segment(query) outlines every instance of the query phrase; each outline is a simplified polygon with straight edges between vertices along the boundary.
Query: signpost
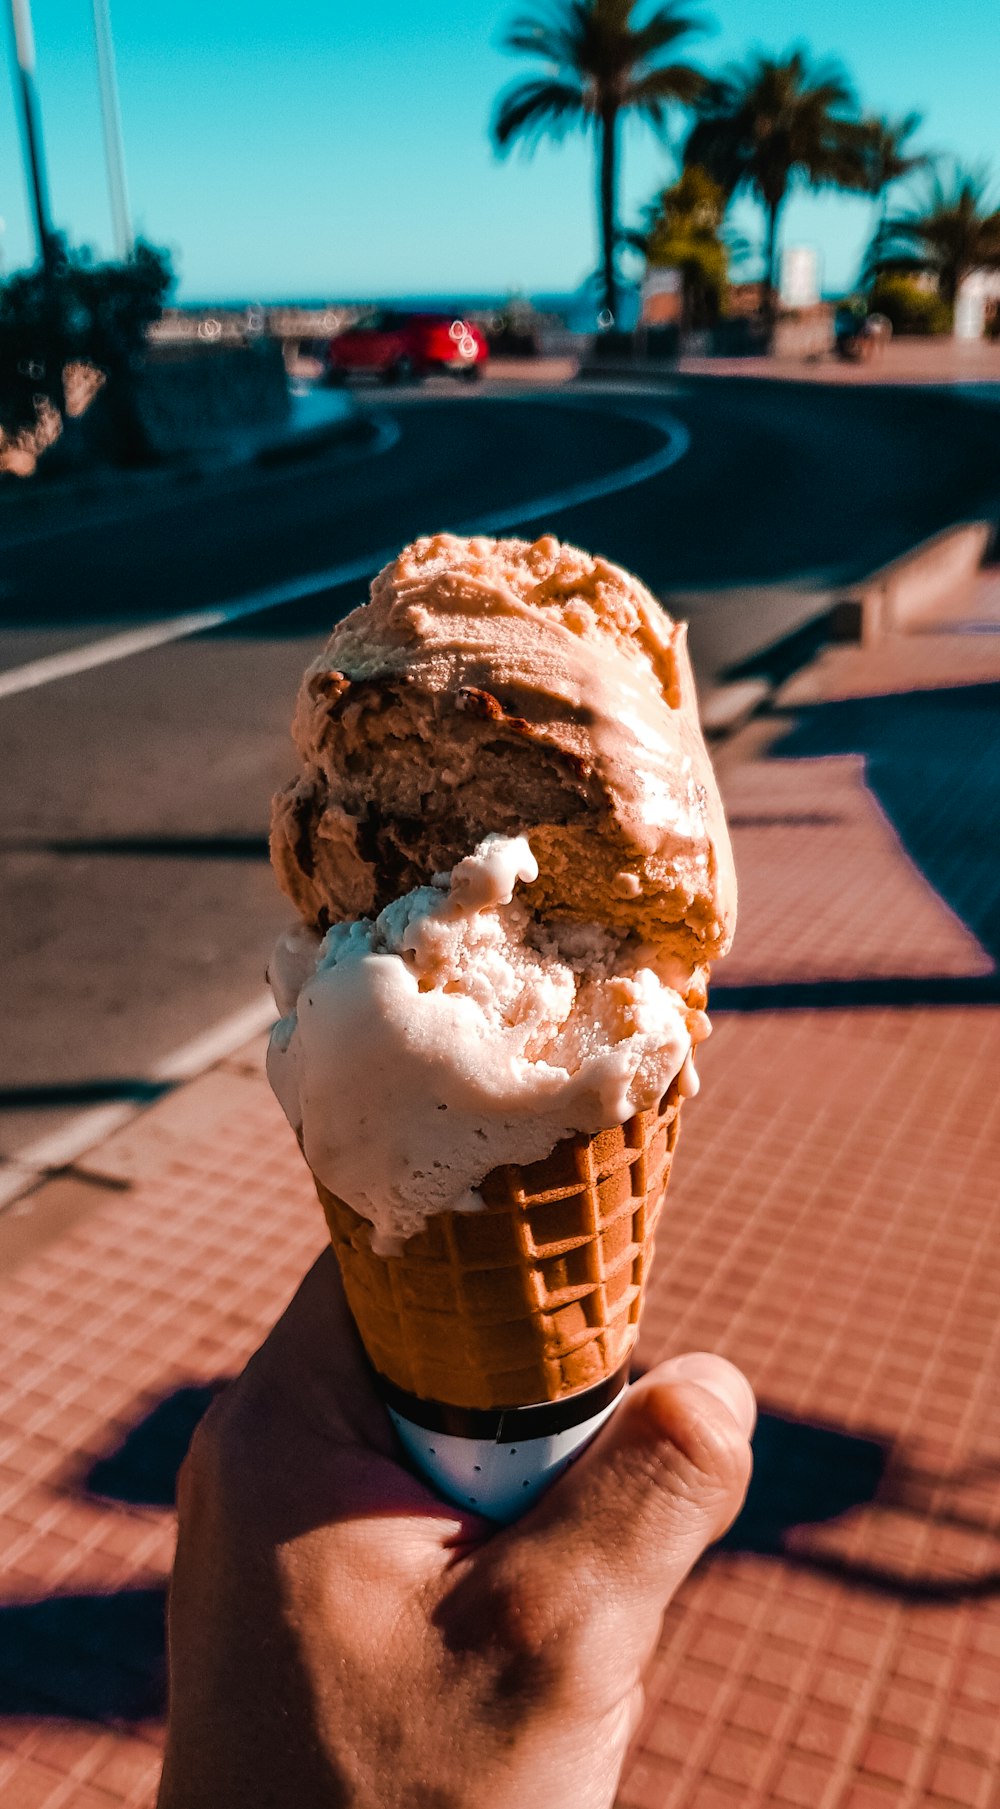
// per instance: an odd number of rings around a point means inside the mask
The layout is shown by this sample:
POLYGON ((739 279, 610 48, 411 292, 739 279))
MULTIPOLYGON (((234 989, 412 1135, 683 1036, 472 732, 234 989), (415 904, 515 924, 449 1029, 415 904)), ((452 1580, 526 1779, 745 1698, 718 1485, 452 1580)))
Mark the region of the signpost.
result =
POLYGON ((53 245, 39 111, 35 81, 35 44, 29 0, 10 0, 10 6, 22 120, 26 170, 36 232, 40 260, 47 270, 52 269, 53 245))
POLYGON ((104 141, 115 252, 122 261, 131 255, 133 244, 125 172, 122 131, 113 43, 108 0, 93 0, 93 14, 104 141))

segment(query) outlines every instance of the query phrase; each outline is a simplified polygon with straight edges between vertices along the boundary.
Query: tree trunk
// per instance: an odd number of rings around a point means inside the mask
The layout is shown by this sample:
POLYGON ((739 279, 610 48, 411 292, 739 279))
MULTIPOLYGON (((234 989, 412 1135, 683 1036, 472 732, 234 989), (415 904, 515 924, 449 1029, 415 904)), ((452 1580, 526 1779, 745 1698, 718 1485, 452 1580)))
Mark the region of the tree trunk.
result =
POLYGON ((971 272, 971 265, 967 268, 956 263, 941 269, 938 280, 938 293, 954 314, 959 291, 965 279, 971 272))
POLYGON ((680 271, 680 320, 679 324, 681 336, 686 336, 691 330, 694 323, 694 310, 692 290, 693 279, 689 270, 682 267, 680 271))
POLYGON ((599 205, 603 307, 611 316, 613 324, 617 315, 617 291, 615 267, 616 222, 615 218, 617 143, 617 109, 608 109, 601 115, 599 127, 599 205))
POLYGON ((764 301, 764 315, 767 329, 768 351, 772 348, 777 321, 779 280, 777 267, 778 253, 778 227, 782 202, 778 200, 766 204, 766 227, 764 301))
POLYGON ((869 292, 878 275, 878 261, 884 249, 885 233, 889 202, 888 185, 884 185, 875 203, 874 214, 874 224, 862 271, 862 280, 869 292))

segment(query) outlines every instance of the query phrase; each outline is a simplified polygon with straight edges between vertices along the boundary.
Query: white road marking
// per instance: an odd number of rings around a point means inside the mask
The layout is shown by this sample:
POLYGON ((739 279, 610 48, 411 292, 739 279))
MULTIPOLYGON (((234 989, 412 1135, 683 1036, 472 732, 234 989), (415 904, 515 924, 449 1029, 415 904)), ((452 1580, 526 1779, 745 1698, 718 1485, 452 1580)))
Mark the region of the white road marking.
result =
MULTIPOLYGON (((90 1108, 77 1114, 56 1131, 21 1150, 0 1169, 0 1210, 13 1203, 53 1173, 70 1165, 148 1108, 150 1101, 128 1100, 90 1108)), ((266 993, 178 1048, 150 1069, 149 1079, 169 1087, 197 1077, 272 1026, 278 1015, 271 993, 266 993)))
MULTIPOLYGON (((0 674, 0 700, 69 677, 293 603, 368 577, 395 557, 400 548, 394 543, 348 562, 256 591, 234 600, 155 622, 27 663, 0 674)), ((463 534, 495 532, 535 521, 544 516, 604 498, 651 479, 677 462, 689 448, 691 438, 685 426, 672 416, 642 414, 634 416, 665 431, 665 443, 657 452, 604 477, 583 482, 456 525, 452 531, 463 534)))
POLYGON ((253 1002, 198 1035, 156 1065, 152 1071, 154 1080, 177 1083, 198 1075, 233 1053, 276 1022, 279 1014, 270 991, 261 993, 253 1002))

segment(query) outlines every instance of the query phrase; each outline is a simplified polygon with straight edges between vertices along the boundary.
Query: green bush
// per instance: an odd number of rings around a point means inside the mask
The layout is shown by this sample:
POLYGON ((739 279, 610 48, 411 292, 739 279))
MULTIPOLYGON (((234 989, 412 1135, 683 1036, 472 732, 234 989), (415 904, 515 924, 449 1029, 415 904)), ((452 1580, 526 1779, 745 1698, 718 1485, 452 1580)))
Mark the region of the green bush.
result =
POLYGON ((141 453, 141 430, 133 409, 131 378, 144 356, 148 326, 159 317, 174 280, 169 256, 140 239, 123 262, 95 264, 86 252, 71 250, 61 237, 53 240, 50 264, 11 274, 0 286, 0 429, 12 438, 35 429, 46 406, 63 415, 65 367, 77 363, 92 367, 106 379, 105 407, 124 457, 141 453))
POLYGON ((884 273, 877 278, 872 290, 870 300, 871 311, 885 315, 891 322, 894 334, 927 336, 948 334, 952 327, 952 313, 946 302, 936 292, 924 288, 911 277, 901 274, 884 273))

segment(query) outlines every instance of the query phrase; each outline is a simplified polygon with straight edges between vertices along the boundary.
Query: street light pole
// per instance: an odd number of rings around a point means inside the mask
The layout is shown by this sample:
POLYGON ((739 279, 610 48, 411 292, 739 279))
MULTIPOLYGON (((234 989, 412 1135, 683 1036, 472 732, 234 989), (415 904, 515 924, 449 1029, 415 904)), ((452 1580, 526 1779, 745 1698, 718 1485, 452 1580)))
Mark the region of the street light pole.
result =
POLYGON ((48 272, 53 262, 53 239, 50 219, 40 119, 35 81, 35 46, 29 0, 10 0, 10 5, 22 115, 28 184, 33 208, 40 260, 48 272))
POLYGON ((51 227, 40 114, 35 83, 35 44, 29 0, 9 0, 21 103, 28 184, 33 208, 40 261, 43 273, 43 311, 40 323, 40 346, 44 363, 50 374, 49 391, 50 400, 58 416, 65 417, 64 346, 58 291, 57 243, 51 227))
POLYGON ((122 131, 115 61, 108 0, 93 0, 93 13, 103 131, 113 233, 116 253, 123 261, 132 253, 133 245, 125 172, 122 131))

